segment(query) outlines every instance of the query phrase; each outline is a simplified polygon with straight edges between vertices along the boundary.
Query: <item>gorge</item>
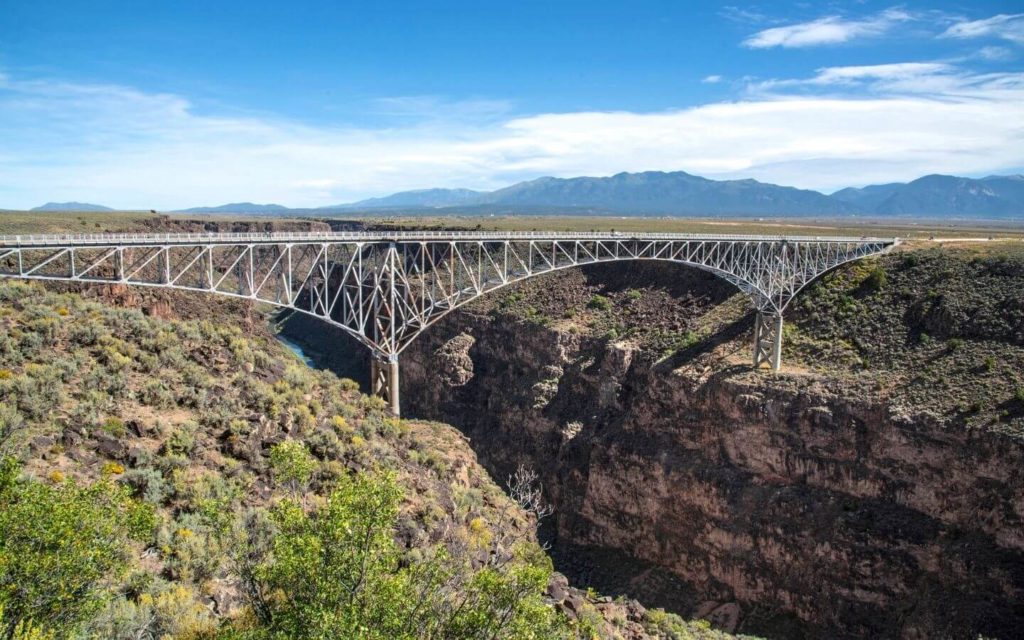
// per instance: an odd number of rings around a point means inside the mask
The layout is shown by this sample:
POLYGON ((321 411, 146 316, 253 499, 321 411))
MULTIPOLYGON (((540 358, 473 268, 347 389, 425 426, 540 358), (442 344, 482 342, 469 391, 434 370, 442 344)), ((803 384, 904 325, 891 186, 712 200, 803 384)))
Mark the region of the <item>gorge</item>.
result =
MULTIPOLYGON (((1020 528, 1024 505, 1024 379, 1024 306, 1019 295, 1024 278, 1020 254, 959 249, 915 249, 840 270, 801 296, 786 335, 788 368, 773 376, 745 367, 752 319, 729 285, 695 271, 658 265, 601 265, 542 278, 457 311, 422 336, 403 354, 403 390, 409 415, 448 422, 463 430, 491 477, 503 478, 521 464, 538 470, 556 513, 546 533, 558 568, 572 580, 693 617, 708 617, 727 630, 776 637, 968 637, 972 632, 1011 638, 1024 618, 1024 540, 1020 528)), ((344 342, 295 318, 286 331, 296 339, 310 341, 337 367, 346 361, 344 342)))

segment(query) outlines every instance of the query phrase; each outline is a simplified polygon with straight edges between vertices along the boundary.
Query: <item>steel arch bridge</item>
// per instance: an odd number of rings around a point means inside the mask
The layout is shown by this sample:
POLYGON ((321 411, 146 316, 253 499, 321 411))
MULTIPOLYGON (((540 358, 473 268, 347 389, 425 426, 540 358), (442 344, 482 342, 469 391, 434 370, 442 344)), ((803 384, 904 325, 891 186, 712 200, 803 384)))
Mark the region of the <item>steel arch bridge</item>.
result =
POLYGON ((747 236, 652 233, 493 232, 400 232, 191 234, 127 234, 0 236, 0 276, 5 277, 149 286, 207 292, 259 301, 312 315, 349 333, 372 351, 372 391, 386 399, 394 413, 399 413, 398 355, 418 335, 450 311, 489 292, 532 276, 583 265, 628 260, 659 260, 689 265, 712 273, 734 284, 749 296, 757 312, 754 335, 753 367, 767 364, 777 370, 781 363, 782 315, 795 295, 812 280, 839 265, 889 250, 900 242, 894 238, 747 236))

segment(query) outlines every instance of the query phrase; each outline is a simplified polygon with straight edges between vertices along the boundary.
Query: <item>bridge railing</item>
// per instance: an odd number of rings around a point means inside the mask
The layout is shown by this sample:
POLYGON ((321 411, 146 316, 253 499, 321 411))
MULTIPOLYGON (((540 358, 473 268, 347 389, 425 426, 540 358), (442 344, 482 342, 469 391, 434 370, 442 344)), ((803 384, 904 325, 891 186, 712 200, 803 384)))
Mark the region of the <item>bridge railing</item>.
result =
POLYGON ((737 241, 842 242, 894 242, 892 238, 837 236, 793 236, 771 235, 703 234, 632 232, 588 232, 458 231, 410 231, 387 232, 270 232, 248 233, 175 233, 153 234, 132 233, 110 234, 75 234, 7 235, 0 236, 0 246, 7 247, 109 246, 114 245, 276 243, 285 242, 311 242, 450 241, 464 240, 491 241, 524 240, 624 240, 737 241))

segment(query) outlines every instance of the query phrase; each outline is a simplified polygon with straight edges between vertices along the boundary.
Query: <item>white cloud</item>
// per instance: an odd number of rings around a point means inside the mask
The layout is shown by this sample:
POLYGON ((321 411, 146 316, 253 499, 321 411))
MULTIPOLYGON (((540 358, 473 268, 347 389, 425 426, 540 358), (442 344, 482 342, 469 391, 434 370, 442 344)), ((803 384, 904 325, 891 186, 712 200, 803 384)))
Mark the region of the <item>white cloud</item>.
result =
POLYGON ((980 48, 977 52, 977 57, 989 61, 1006 61, 1014 59, 1015 55, 1011 50, 1004 47, 996 46, 987 46, 980 48))
POLYGON ((904 79, 949 72, 951 69, 950 65, 944 63, 929 62, 925 63, 900 63, 860 66, 829 67, 821 69, 812 81, 819 84, 827 84, 840 83, 868 79, 883 80, 904 79))
POLYGON ((825 68, 807 80, 775 81, 740 100, 654 113, 580 112, 498 117, 488 108, 477 120, 461 114, 455 121, 414 119, 380 127, 314 126, 281 119, 203 114, 181 96, 146 93, 123 87, 8 78, 0 92, 0 206, 27 207, 49 200, 81 200, 127 208, 166 209, 243 200, 301 206, 320 206, 408 189, 442 186, 488 189, 539 176, 609 175, 621 171, 680 169, 712 177, 749 177, 808 188, 831 189, 852 184, 911 179, 932 172, 978 174, 1024 166, 1024 74, 970 74, 940 63, 825 68))
POLYGON ((775 47, 794 48, 843 43, 859 38, 880 36, 898 24, 912 19, 912 15, 905 11, 893 8, 864 19, 850 20, 837 16, 829 16, 808 22, 771 28, 760 31, 745 39, 743 44, 750 48, 770 48, 775 47))
POLYGON ((709 75, 704 77, 701 82, 707 84, 715 84, 721 82, 723 78, 721 75, 709 75))
POLYGON ((953 99, 966 99, 972 96, 980 96, 1012 86, 1020 88, 1024 74, 1016 73, 976 73, 964 70, 948 62, 913 62, 876 65, 832 67, 821 68, 811 78, 758 81, 747 85, 748 96, 764 99, 784 92, 819 95, 826 92, 833 97, 842 97, 849 99, 877 96, 895 97, 900 96, 927 97, 938 100, 953 99))
POLYGON ((1010 41, 1020 45, 1024 45, 1024 14, 1000 14, 990 18, 971 21, 961 21, 951 26, 943 33, 942 37, 965 39, 983 37, 996 37, 1010 41))

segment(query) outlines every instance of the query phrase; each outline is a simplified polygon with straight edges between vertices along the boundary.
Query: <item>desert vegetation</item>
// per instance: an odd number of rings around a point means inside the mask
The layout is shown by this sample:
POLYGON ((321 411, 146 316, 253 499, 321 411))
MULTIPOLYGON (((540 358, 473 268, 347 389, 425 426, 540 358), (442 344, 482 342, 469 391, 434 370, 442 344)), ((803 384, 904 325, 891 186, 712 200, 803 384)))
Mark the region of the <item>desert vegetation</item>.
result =
MULTIPOLYGON (((510 499, 482 470, 458 433, 445 425, 389 417, 379 399, 361 395, 355 383, 306 367, 263 331, 244 330, 216 313, 197 321, 167 321, 21 282, 0 282, 0 588, 0 636, 22 640, 54 638, 614 638, 621 621, 600 611, 614 606, 594 594, 575 597, 569 611, 548 594, 553 566, 534 535, 537 518, 546 514, 538 491, 517 480, 510 499)), ((638 623, 656 638, 717 637, 708 627, 653 610, 638 623)))

